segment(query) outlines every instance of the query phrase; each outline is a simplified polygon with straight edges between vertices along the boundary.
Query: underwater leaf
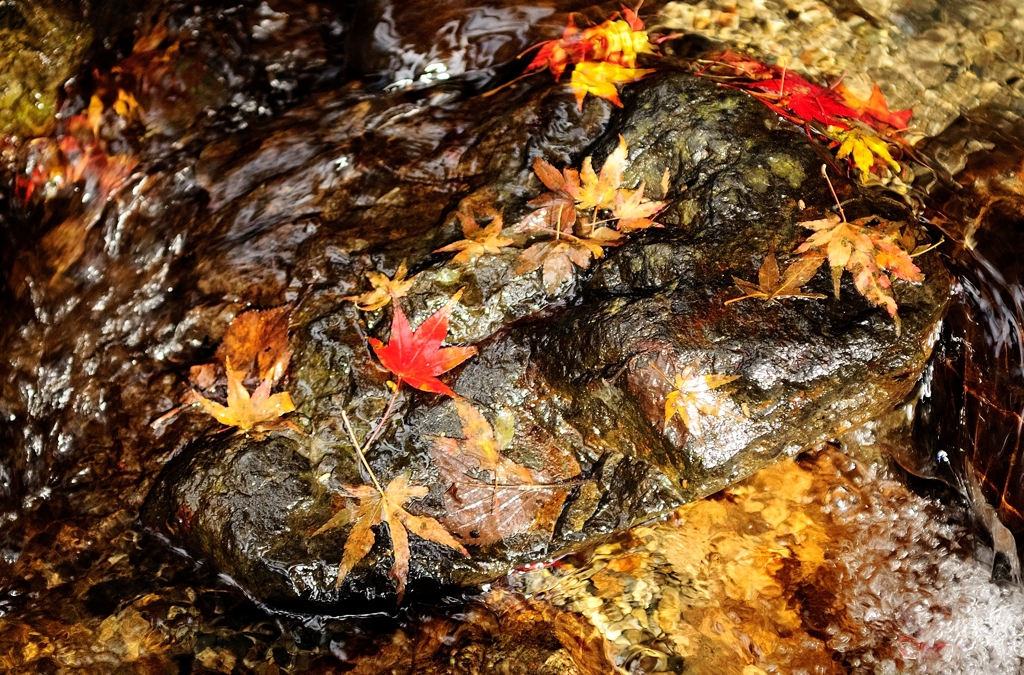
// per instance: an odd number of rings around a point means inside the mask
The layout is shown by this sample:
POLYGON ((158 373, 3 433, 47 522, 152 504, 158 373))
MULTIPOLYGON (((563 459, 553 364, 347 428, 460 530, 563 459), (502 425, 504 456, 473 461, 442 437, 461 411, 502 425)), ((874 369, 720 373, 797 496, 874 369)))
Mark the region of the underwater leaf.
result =
MULTIPOLYGON (((425 497, 429 491, 427 487, 410 485, 408 477, 400 476, 389 483, 382 494, 374 485, 345 486, 344 491, 359 502, 356 507, 348 507, 348 517, 354 524, 346 540, 335 586, 340 587, 347 575, 371 550, 376 539, 372 528, 386 522, 392 545, 394 562, 391 571, 399 598, 403 597, 408 574, 410 555, 408 533, 453 549, 467 555, 466 551, 436 519, 409 514, 404 508, 409 499, 425 497)), ((315 536, 344 523, 336 515, 313 534, 315 536)))
POLYGON ((461 290, 413 331, 400 305, 395 303, 389 343, 385 345, 374 337, 368 339, 381 364, 400 379, 413 387, 424 391, 454 396, 454 392, 437 378, 477 353, 476 346, 442 348, 441 344, 447 336, 450 312, 461 297, 461 290))
POLYGON ((458 251, 451 261, 455 263, 470 263, 474 261, 481 255, 487 253, 495 255, 500 253, 501 247, 511 245, 514 241, 510 238, 501 236, 503 221, 501 214, 495 216, 490 225, 482 229, 475 221, 462 213, 456 212, 456 216, 463 222, 463 232, 466 238, 435 250, 434 253, 458 251))
POLYGON ((822 299, 828 296, 816 293, 803 293, 799 289, 814 276, 822 263, 822 259, 810 257, 801 258, 792 263, 781 276, 775 253, 775 248, 773 243, 760 268, 758 286, 733 276, 736 286, 745 294, 741 297, 733 298, 724 303, 728 305, 749 298, 760 298, 770 302, 782 298, 822 299))
POLYGON ((823 219, 798 223, 815 231, 796 251, 827 258, 832 269, 835 296, 839 298, 839 286, 842 272, 847 269, 853 276, 856 289, 872 304, 886 309, 890 316, 896 318, 898 306, 891 290, 891 278, 899 279, 910 282, 921 282, 925 278, 908 253, 901 247, 899 227, 902 223, 890 223, 878 217, 868 217, 849 222, 832 213, 823 219))
POLYGON ((268 379, 276 383, 284 374, 291 359, 288 337, 290 307, 285 306, 266 310, 253 310, 236 315, 227 328, 215 356, 223 364, 229 363, 246 377, 256 365, 255 373, 259 380, 268 379))
POLYGON ((721 417, 735 414, 728 408, 728 396, 712 391, 722 386, 736 380, 739 376, 712 374, 698 375, 696 364, 692 364, 676 375, 673 380, 652 365, 672 388, 667 396, 665 404, 665 425, 677 414, 689 432, 696 437, 700 437, 702 433, 700 422, 701 416, 721 417))
POLYGON ((408 270, 404 259, 396 271, 393 277, 389 279, 386 275, 376 271, 367 272, 366 276, 374 289, 357 296, 349 296, 342 298, 354 302, 362 311, 374 311, 385 306, 394 299, 405 297, 415 281, 416 275, 406 280, 408 270))
POLYGON ((298 429, 289 423, 279 421, 280 416, 296 410, 288 392, 271 394, 272 381, 269 377, 264 380, 251 396, 242 382, 243 372, 232 370, 230 362, 227 362, 227 407, 198 394, 194 395, 196 401, 200 403, 205 411, 227 427, 237 427, 240 431, 265 430, 288 427, 298 429))
POLYGON ((503 455, 498 435, 483 415, 465 399, 455 398, 454 403, 461 422, 464 439, 432 437, 431 455, 448 487, 445 492, 446 515, 442 520, 449 530, 466 543, 486 545, 537 527, 546 528, 553 525, 562 503, 573 485, 550 483, 551 479, 566 478, 579 473, 578 464, 574 463, 567 473, 561 464, 548 466, 540 471, 531 470, 503 455))

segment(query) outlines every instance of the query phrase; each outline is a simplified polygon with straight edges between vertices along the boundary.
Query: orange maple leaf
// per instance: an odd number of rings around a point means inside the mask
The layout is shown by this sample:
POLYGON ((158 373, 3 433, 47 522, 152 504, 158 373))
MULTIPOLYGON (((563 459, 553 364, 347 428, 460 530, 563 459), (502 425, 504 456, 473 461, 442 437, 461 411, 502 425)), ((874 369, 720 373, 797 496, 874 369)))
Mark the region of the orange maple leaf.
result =
POLYGON ((562 233, 556 238, 536 243, 525 250, 518 259, 518 264, 514 272, 516 276, 530 273, 543 265, 542 279, 547 293, 553 296, 560 284, 571 279, 573 275, 573 264, 584 269, 589 268, 592 259, 601 259, 604 255, 604 247, 621 245, 625 240, 622 234, 609 227, 598 227, 585 237, 562 233))
POLYGON ((408 271, 405 260, 402 260, 392 279, 388 278, 385 274, 375 271, 366 272, 366 277, 374 288, 360 295, 347 296, 342 299, 352 301, 360 309, 364 311, 374 311, 385 306, 394 299, 405 297, 412 286, 415 282, 416 276, 406 279, 408 271))
POLYGON ((251 396, 242 382, 243 373, 233 370, 230 363, 226 363, 227 377, 227 406, 210 400, 198 393, 194 394, 195 400, 201 404, 205 411, 227 427, 237 427, 240 431, 259 430, 268 430, 287 427, 299 430, 288 422, 279 422, 280 417, 296 409, 288 392, 271 394, 272 381, 269 377, 264 380, 251 396))
POLYGON ((549 191, 530 201, 530 205, 538 208, 530 217, 530 221, 539 219, 545 222, 549 228, 558 231, 570 231, 577 219, 576 204, 578 195, 581 189, 579 172, 567 166, 560 172, 552 165, 539 157, 533 161, 533 170, 542 183, 549 191))
POLYGON ((645 184, 641 183, 636 191, 630 191, 623 189, 616 190, 615 203, 612 209, 612 217, 617 219, 616 227, 619 231, 630 232, 649 228, 653 226, 662 227, 653 221, 652 217, 658 213, 667 205, 663 202, 649 200, 644 197, 645 184))
POLYGON ((630 68, 608 61, 585 61, 576 65, 571 75, 570 86, 576 99, 578 107, 581 111, 586 94, 590 94, 609 101, 619 107, 623 105, 618 95, 617 85, 635 82, 652 73, 655 69, 646 69, 630 68))
POLYGON ((496 255, 501 252, 501 247, 507 246, 513 243, 512 239, 501 235, 503 227, 503 218, 499 213, 486 228, 481 228, 477 222, 460 212, 456 212, 456 216, 462 221, 463 234, 466 238, 447 245, 434 251, 435 253, 444 252, 459 251, 451 260, 455 263, 471 263, 485 253, 496 255))
POLYGON ((436 519, 411 514, 403 508, 410 499, 425 497, 429 491, 428 487, 411 485, 407 476, 401 476, 391 481, 383 491, 374 486, 366 485, 342 487, 347 494, 359 502, 355 509, 348 509, 344 517, 334 516, 312 534, 316 536, 341 525, 348 519, 355 521, 344 546, 335 586, 339 588, 353 567, 370 552, 376 540, 372 527, 386 523, 392 547, 394 561, 390 573, 394 579, 399 599, 403 596, 407 580, 410 560, 409 533, 459 551, 464 555, 469 554, 436 519))
POLYGON ((676 373, 674 381, 652 363, 651 366, 672 388, 666 399, 665 406, 665 425, 677 414, 689 432, 699 438, 703 432, 700 422, 700 416, 720 417, 727 414, 735 414, 727 409, 725 397, 714 390, 737 379, 737 376, 714 374, 702 375, 698 374, 696 364, 689 365, 680 373, 676 373))
POLYGON ((253 310, 236 315, 227 328, 216 353, 216 358, 223 363, 232 363, 244 377, 250 373, 252 366, 256 366, 255 374, 259 380, 268 379, 276 383, 286 372, 291 356, 288 337, 290 307, 285 306, 266 310, 253 310))
POLYGON ((437 378, 477 353, 476 346, 440 348, 447 335, 450 313, 461 296, 460 290, 445 304, 413 330, 400 306, 396 301, 389 342, 386 346, 374 337, 368 340, 382 365, 398 377, 399 387, 403 380, 413 387, 424 391, 454 396, 454 392, 437 378))
POLYGON ((891 290, 891 279, 899 279, 910 282, 921 282, 925 278, 908 253, 900 245, 899 223, 894 224, 877 217, 868 217, 849 222, 832 213, 823 219, 798 223, 815 232, 796 249, 796 253, 807 253, 827 258, 832 269, 835 297, 839 297, 841 275, 845 269, 853 273, 855 288, 872 304, 885 308, 889 315, 898 320, 897 313, 898 306, 891 290))
POLYGON ((889 110, 886 99, 877 84, 872 84, 872 92, 867 100, 859 98, 841 82, 834 89, 843 99, 845 104, 857 112, 860 120, 877 130, 881 124, 897 131, 901 131, 906 129, 912 116, 912 109, 895 112, 889 110))
POLYGON ((592 157, 588 156, 584 159, 580 175, 581 186, 576 195, 578 207, 584 209, 610 209, 614 207, 616 194, 622 180, 622 176, 628 156, 628 151, 626 143, 623 137, 619 135, 619 142, 615 149, 608 156, 603 164, 599 176, 594 170, 592 164, 592 157))

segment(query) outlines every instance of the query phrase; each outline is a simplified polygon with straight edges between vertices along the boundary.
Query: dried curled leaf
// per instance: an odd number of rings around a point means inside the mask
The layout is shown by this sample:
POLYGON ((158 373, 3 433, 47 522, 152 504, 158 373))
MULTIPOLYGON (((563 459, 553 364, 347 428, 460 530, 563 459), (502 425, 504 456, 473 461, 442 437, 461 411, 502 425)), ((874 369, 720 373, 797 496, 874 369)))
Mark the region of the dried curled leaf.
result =
POLYGON ((409 533, 453 549, 467 555, 466 551, 436 519, 409 514, 404 507, 409 500, 426 496, 429 491, 425 486, 411 486, 407 476, 401 476, 391 481, 382 493, 373 486, 365 485, 344 487, 345 492, 359 502, 355 508, 349 507, 344 517, 340 518, 336 515, 314 533, 314 537, 341 525, 349 518, 354 524, 345 543, 335 586, 339 588, 353 567, 370 552, 376 539, 372 528, 386 522, 392 545, 394 562, 390 574, 394 578, 399 599, 403 596, 408 575, 410 559, 409 533))
POLYGON ((343 297, 343 299, 354 302, 362 311, 374 311, 382 308, 394 299, 405 297, 415 281, 416 275, 406 280, 408 270, 404 259, 391 279, 384 274, 376 271, 367 272, 366 277, 374 288, 360 295, 343 297))
POLYGON ((878 217, 868 217, 848 222, 830 213, 825 219, 799 223, 815 232, 795 251, 827 258, 832 269, 835 296, 838 298, 842 272, 847 269, 853 276, 856 289, 875 306, 884 307, 891 317, 897 318, 898 305, 891 291, 891 279, 898 279, 910 282, 922 282, 924 277, 919 268, 914 264, 910 254, 901 247, 899 227, 902 223, 890 223, 878 217))
POLYGON ((455 263, 473 263, 480 255, 487 254, 498 255, 502 247, 512 245, 513 239, 501 235, 504 220, 500 214, 495 216, 490 225, 482 229, 476 221, 461 213, 456 212, 456 216, 462 221, 462 229, 466 238, 447 245, 434 251, 436 253, 458 251, 451 261, 455 263))
POLYGON ((400 306, 395 303, 389 343, 385 345, 375 338, 367 338, 382 365, 410 386, 424 391, 454 396, 454 392, 437 378, 477 353, 476 346, 440 348, 448 333, 449 314, 462 295, 460 290, 456 295, 413 330, 400 306))
POLYGON ((760 298, 769 302, 783 298, 823 299, 825 295, 814 293, 803 293, 799 289, 814 276, 822 263, 821 258, 800 258, 790 265, 784 274, 780 274, 780 270, 775 254, 775 247, 772 243, 759 271, 758 286, 733 276, 736 286, 745 294, 741 297, 733 298, 724 303, 728 305, 749 298, 760 298))

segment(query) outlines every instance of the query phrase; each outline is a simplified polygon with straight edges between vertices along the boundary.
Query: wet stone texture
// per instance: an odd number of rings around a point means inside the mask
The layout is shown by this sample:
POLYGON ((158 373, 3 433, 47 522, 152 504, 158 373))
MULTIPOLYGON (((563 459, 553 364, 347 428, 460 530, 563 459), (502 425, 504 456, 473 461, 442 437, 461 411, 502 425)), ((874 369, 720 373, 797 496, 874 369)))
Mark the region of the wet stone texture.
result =
MULTIPOLYGON (((571 551, 704 496, 783 456, 789 456, 893 409, 910 392, 925 365, 949 293, 950 277, 933 253, 916 259, 927 277, 923 285, 896 284, 903 333, 884 312, 868 305, 845 276, 839 300, 722 303, 738 295, 731 276, 752 279, 771 244, 784 255, 808 234, 797 222, 823 217, 833 202, 819 170, 822 160, 803 135, 746 96, 670 71, 628 89, 623 110, 589 101, 581 114, 563 89, 507 90, 496 97, 448 103, 442 91, 408 105, 344 94, 292 112, 266 129, 263 142, 208 147, 195 175, 211 196, 212 213, 197 229, 193 282, 205 295, 269 305, 293 302, 291 392, 299 408, 292 419, 308 433, 276 432, 261 437, 206 435, 189 444, 166 465, 143 508, 144 522, 275 608, 342 614, 387 609, 395 605, 391 546, 385 533, 338 590, 333 586, 348 527, 310 536, 338 510, 331 497, 345 485, 365 484, 339 420, 345 410, 363 438, 386 406, 388 373, 376 362, 360 331, 386 339, 390 309, 363 315, 341 297, 360 290, 364 271, 393 272, 403 259, 419 277, 403 304, 414 326, 459 289, 465 292, 453 316, 449 344, 477 344, 480 354, 446 378, 492 422, 511 413, 515 433, 506 455, 553 478, 538 499, 548 516, 505 538, 465 532, 469 556, 413 536, 408 593, 424 597, 493 580, 516 567, 571 551), (671 203, 659 217, 665 228, 646 230, 549 294, 539 272, 515 277, 515 249, 462 266, 432 251, 461 237, 453 211, 491 206, 516 223, 542 188, 529 167, 536 156, 561 166, 592 154, 599 166, 622 134, 630 150, 624 185, 647 184, 650 195, 671 203), (672 375, 692 364, 703 374, 733 375, 719 415, 702 417, 699 437, 677 420, 664 424, 666 386, 652 366, 672 375), (666 195, 659 186, 666 168, 671 176, 666 195)), ((432 457, 430 437, 463 435, 451 400, 404 388, 393 421, 367 455, 383 482, 405 474, 431 491, 408 508, 457 529, 459 518, 445 498, 450 486, 432 457)), ((847 216, 910 220, 902 204, 836 180, 847 216)), ((193 310, 190 339, 215 344, 226 319, 211 306, 193 310)), ((832 282, 823 268, 807 289, 829 294, 832 282)), ((196 421, 190 412, 162 433, 169 439, 196 421)))

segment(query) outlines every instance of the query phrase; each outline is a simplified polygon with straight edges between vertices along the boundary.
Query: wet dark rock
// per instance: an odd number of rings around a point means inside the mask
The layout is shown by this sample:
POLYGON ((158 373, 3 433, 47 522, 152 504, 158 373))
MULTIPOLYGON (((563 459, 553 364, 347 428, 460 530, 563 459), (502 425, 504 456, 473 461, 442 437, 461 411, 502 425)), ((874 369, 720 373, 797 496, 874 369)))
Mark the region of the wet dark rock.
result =
MULTIPOLYGON (((516 433, 506 455, 521 464, 559 476, 546 501, 553 517, 499 540, 467 541, 470 557, 413 536, 409 594, 477 586, 514 568, 564 553, 704 496, 782 456, 792 455, 891 410, 910 392, 925 365, 948 297, 950 278, 934 252, 918 258, 927 280, 919 285, 896 283, 903 334, 887 315, 860 298, 846 274, 840 300, 722 303, 737 295, 731 276, 752 279, 771 243, 786 253, 808 234, 797 222, 822 217, 833 203, 807 138, 749 97, 681 74, 662 74, 629 89, 622 112, 591 100, 579 114, 565 89, 508 89, 493 99, 456 99, 444 91, 411 98, 366 98, 355 89, 295 111, 266 128, 263 142, 208 150, 217 167, 200 173, 215 212, 199 226, 192 262, 210 326, 224 299, 268 305, 294 301, 292 393, 299 407, 294 419, 309 435, 203 436, 168 463, 149 496, 143 519, 193 555, 209 562, 256 597, 280 608, 343 613, 388 609, 395 602, 390 541, 382 529, 370 554, 335 591, 334 580, 348 528, 311 536, 334 512, 332 492, 365 482, 339 421, 344 410, 364 438, 387 404, 387 376, 362 339, 361 330, 386 338, 389 310, 363 315, 341 297, 361 288, 361 274, 376 268, 391 274, 403 258, 420 277, 403 304, 414 326, 461 287, 465 293, 453 316, 449 343, 477 343, 480 353, 447 380, 491 420, 512 413, 516 433), (431 251, 460 237, 454 210, 491 205, 515 223, 541 189, 529 166, 538 155, 560 166, 592 154, 598 164, 612 150, 620 133, 630 146, 626 183, 671 202, 660 218, 666 227, 645 231, 548 295, 538 273, 514 277, 515 249, 462 267, 431 251), (692 364, 701 372, 735 375, 722 416, 702 418, 704 433, 697 438, 676 419, 664 425, 665 384, 651 366, 672 374, 692 364), (666 168, 672 179, 666 196, 658 186, 666 168)), ((432 458, 430 436, 462 435, 451 401, 404 388, 394 419, 368 459, 384 482, 406 473, 431 492, 409 510, 452 523, 444 502, 449 484, 432 458)), ((901 203, 837 180, 847 216, 911 220, 901 203)), ((183 337, 165 343, 166 356, 186 361, 200 358, 183 337)), ((218 335, 194 320, 192 340, 215 344, 218 335)), ((823 269, 808 288, 829 293, 832 283, 823 269)))

